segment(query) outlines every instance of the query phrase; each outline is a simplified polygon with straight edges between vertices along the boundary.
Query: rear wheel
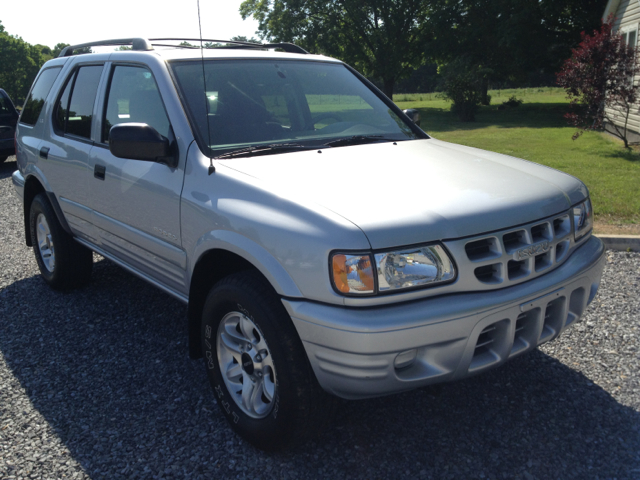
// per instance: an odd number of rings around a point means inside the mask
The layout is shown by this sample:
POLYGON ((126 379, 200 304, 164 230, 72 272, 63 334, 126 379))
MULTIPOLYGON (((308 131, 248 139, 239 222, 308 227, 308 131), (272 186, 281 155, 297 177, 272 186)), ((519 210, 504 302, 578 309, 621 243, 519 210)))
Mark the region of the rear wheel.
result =
POLYGON ((61 290, 66 290, 81 286, 89 280, 93 264, 93 257, 92 252, 73 240, 72 236, 65 232, 59 222, 51 204, 44 193, 39 193, 33 200, 30 210, 30 235, 36 259, 42 276, 47 283, 53 288, 61 290))
POLYGON ((295 440, 303 438, 315 432, 328 419, 322 403, 331 403, 332 398, 319 387, 293 324, 282 304, 270 285, 254 272, 242 272, 225 278, 213 287, 205 303, 202 322, 202 344, 209 379, 222 412, 236 433, 258 448, 271 451, 283 448, 295 440))

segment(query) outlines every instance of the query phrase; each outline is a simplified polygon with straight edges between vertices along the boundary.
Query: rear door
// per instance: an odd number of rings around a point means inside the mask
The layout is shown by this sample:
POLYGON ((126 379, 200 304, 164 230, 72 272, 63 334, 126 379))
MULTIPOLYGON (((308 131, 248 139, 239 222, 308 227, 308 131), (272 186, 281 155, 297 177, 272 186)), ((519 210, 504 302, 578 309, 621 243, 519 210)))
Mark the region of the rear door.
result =
POLYGON ((91 212, 87 205, 89 194, 87 187, 88 163, 89 154, 93 145, 92 132, 95 119, 93 114, 96 104, 98 90, 104 69, 104 62, 79 64, 69 71, 64 84, 56 98, 48 131, 39 147, 39 165, 57 198, 61 208, 72 230, 79 235, 91 238, 91 230, 90 226, 91 212))

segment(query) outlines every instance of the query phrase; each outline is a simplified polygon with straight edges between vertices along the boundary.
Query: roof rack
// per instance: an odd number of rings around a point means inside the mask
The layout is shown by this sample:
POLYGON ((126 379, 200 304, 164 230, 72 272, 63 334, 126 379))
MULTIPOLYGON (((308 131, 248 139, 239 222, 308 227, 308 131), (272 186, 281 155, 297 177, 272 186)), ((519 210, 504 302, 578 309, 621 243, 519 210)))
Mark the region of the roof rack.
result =
POLYGON ((199 42, 226 44, 222 46, 217 46, 213 48, 224 48, 228 49, 237 48, 274 49, 281 49, 289 53, 309 54, 309 52, 297 45, 287 42, 263 44, 258 43, 230 40, 211 39, 189 38, 152 38, 148 40, 154 45, 159 46, 175 46, 173 45, 157 44, 156 41, 176 41, 199 42))
POLYGON ((132 45, 132 50, 141 51, 145 51, 154 50, 152 45, 146 38, 127 38, 123 39, 116 39, 99 41, 86 43, 67 46, 61 51, 58 57, 72 56, 74 51, 78 49, 96 46, 105 46, 128 45, 132 45))
MULTIPOLYGON (((193 47, 156 43, 163 41, 182 41, 201 42, 224 44, 213 48, 234 49, 280 49, 290 53, 308 54, 309 52, 297 45, 288 42, 263 44, 231 40, 206 39, 194 38, 154 38, 150 39, 140 38, 125 38, 99 41, 67 46, 60 53, 58 57, 72 56, 75 50, 97 46, 114 46, 131 45, 133 51, 149 51, 154 49, 153 46, 166 46, 188 48, 193 47)), ((196 48, 200 47, 194 46, 196 48)))

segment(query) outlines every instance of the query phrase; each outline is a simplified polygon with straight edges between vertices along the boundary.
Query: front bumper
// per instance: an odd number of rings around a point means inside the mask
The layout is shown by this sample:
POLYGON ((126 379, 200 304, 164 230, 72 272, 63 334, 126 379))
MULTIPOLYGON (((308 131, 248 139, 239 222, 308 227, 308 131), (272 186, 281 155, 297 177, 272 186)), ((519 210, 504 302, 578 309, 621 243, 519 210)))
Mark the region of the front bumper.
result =
POLYGON ((342 398, 355 399, 384 395, 436 383, 460 379, 485 371, 553 339, 578 320, 597 292, 605 262, 603 242, 592 236, 587 242, 574 251, 564 264, 547 274, 521 284, 499 290, 447 295, 405 303, 368 308, 348 308, 302 301, 282 300, 298 332, 320 385, 326 390, 342 398), (415 354, 414 362, 408 363, 415 354))

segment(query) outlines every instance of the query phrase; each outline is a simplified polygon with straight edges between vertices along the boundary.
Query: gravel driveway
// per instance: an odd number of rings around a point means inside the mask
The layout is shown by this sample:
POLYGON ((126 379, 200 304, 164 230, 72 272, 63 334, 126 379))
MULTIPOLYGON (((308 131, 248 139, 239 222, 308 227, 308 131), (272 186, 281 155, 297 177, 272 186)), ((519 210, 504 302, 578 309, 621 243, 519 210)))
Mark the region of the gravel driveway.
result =
POLYGON ((460 382, 373 400, 342 403, 333 428, 315 440, 280 454, 265 454, 245 444, 230 431, 214 403, 201 362, 188 359, 185 306, 98 256, 91 284, 68 295, 52 292, 39 277, 32 251, 24 245, 21 207, 13 194, 10 175, 17 165, 12 160, 0 165, 0 440, 0 478, 146 478, 485 478, 510 479, 595 478, 640 479, 640 253, 609 253, 602 288, 582 322, 557 341, 487 374, 460 382))

